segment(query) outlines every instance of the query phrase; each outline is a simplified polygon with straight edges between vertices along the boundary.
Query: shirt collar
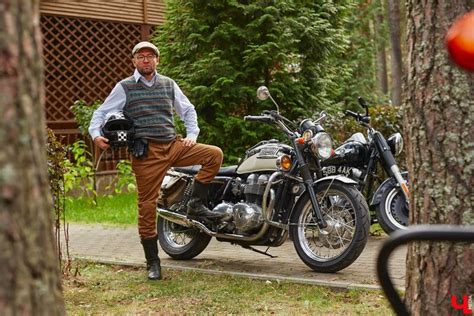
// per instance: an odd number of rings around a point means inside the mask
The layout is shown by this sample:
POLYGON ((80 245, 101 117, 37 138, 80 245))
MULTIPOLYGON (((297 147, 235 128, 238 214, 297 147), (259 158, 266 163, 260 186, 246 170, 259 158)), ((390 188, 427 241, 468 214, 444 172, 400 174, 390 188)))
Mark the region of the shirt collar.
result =
MULTIPOLYGON (((135 69, 133 75, 134 78, 137 83, 141 79, 139 78, 143 78, 144 81, 148 81, 137 71, 139 70, 135 69)), ((153 78, 151 81, 154 81, 157 74, 157 71, 155 70, 153 78)))

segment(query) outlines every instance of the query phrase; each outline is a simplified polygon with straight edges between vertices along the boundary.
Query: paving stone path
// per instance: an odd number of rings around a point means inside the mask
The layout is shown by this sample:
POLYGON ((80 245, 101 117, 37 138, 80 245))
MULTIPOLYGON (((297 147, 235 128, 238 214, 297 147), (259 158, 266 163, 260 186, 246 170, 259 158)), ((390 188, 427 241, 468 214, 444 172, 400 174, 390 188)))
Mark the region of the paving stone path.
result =
MULTIPOLYGON (((173 260, 160 249, 160 256, 166 277, 166 268, 175 269, 192 269, 209 273, 225 273, 261 279, 287 281, 326 285, 334 287, 351 288, 380 288, 376 274, 376 257, 381 246, 386 237, 370 237, 366 247, 360 257, 349 267, 337 273, 332 274, 316 273, 306 266, 298 257, 291 241, 286 242, 282 246, 275 248, 270 248, 268 252, 277 258, 271 258, 229 243, 219 242, 213 239, 207 248, 198 256, 192 260, 182 261, 173 260)), ((98 262, 139 266, 145 266, 144 255, 135 226, 112 226, 96 224, 69 224, 69 249, 72 257, 90 259, 98 262)), ((389 273, 396 287, 403 290, 405 280, 406 246, 402 246, 394 252, 389 260, 389 273)), ((265 252, 266 247, 254 247, 265 252)))

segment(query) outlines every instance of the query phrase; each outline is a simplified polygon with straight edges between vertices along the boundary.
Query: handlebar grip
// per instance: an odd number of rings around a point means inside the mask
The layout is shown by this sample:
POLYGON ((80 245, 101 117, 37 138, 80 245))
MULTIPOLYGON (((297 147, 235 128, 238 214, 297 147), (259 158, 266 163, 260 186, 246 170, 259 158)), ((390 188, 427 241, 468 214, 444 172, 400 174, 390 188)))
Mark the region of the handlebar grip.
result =
POLYGON ((255 116, 247 115, 249 116, 244 116, 244 121, 258 121, 268 123, 273 123, 274 121, 273 117, 269 116, 255 116))
POLYGON ((359 115, 360 116, 358 113, 348 110, 346 110, 345 113, 346 115, 351 116, 357 119, 359 119, 359 115))

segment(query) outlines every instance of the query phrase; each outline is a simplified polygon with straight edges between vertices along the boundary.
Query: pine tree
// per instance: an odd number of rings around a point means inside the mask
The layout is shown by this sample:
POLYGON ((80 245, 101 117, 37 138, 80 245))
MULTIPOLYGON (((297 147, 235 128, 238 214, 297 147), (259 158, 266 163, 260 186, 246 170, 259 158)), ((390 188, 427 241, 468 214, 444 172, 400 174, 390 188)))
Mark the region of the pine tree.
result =
POLYGON ((169 0, 166 22, 154 39, 161 52, 161 64, 159 72, 176 80, 196 107, 200 121, 201 135, 199 141, 217 145, 224 149, 227 162, 235 160, 245 148, 264 138, 276 137, 274 128, 243 122, 243 115, 257 115, 264 109, 272 109, 271 103, 256 100, 256 88, 265 84, 280 105, 282 113, 291 119, 299 117, 310 117, 321 110, 332 106, 334 99, 338 96, 346 70, 334 61, 344 50, 347 44, 344 28, 350 0, 328 1, 319 0, 315 1, 293 0, 278 1, 264 0, 253 1, 221 0, 214 1, 194 0, 169 0))

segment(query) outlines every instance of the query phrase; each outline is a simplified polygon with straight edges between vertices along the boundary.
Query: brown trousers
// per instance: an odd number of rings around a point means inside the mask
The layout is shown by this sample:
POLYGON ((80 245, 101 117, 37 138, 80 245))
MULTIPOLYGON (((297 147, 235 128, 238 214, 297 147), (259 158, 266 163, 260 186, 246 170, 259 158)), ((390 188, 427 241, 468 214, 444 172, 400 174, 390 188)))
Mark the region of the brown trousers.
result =
POLYGON ((168 169, 172 167, 181 167, 195 165, 200 165, 202 166, 195 179, 203 183, 210 183, 218 172, 223 160, 223 154, 221 149, 215 146, 198 143, 191 147, 185 147, 181 138, 178 138, 169 143, 157 143, 149 142, 148 154, 146 158, 142 159, 131 158, 133 170, 136 178, 138 197, 138 227, 140 238, 143 239, 153 238, 157 235, 156 222, 157 218, 156 205, 161 185, 168 169))

